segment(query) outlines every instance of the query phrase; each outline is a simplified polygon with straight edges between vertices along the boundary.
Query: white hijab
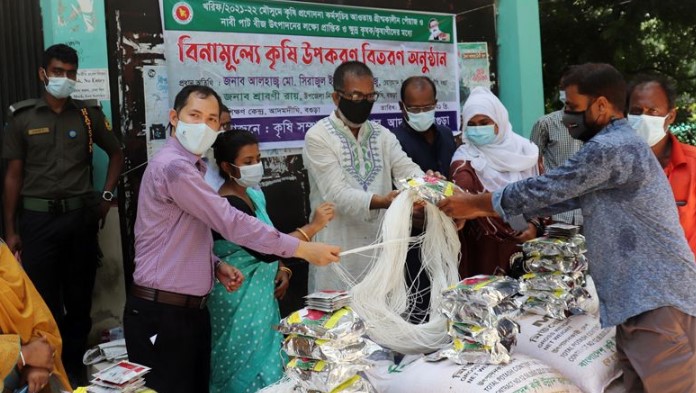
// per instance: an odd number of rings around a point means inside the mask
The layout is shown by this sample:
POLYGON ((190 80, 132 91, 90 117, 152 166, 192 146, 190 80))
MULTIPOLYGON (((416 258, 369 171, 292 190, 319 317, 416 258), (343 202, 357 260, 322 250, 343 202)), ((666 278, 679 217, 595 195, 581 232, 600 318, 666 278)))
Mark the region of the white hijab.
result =
POLYGON ((485 190, 491 192, 501 189, 508 184, 539 174, 538 168, 539 150, 535 144, 513 132, 507 111, 500 100, 486 88, 475 87, 462 108, 463 127, 463 143, 455 152, 452 161, 470 161, 472 166, 485 190), (492 143, 482 146, 476 146, 467 140, 466 125, 469 120, 477 115, 485 115, 492 119, 498 127, 498 134, 492 143))

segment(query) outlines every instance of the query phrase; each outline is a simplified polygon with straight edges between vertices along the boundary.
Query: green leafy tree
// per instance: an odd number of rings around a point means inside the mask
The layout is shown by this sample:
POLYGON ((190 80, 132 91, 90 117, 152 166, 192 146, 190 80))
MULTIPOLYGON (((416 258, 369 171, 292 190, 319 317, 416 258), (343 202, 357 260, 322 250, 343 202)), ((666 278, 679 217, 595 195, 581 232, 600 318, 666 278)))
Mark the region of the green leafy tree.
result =
POLYGON ((676 122, 696 121, 696 2, 692 0, 539 0, 540 14, 544 84, 547 109, 559 108, 557 88, 562 70, 568 65, 589 62, 604 62, 612 64, 624 74, 628 80, 640 73, 660 73, 672 78, 676 83, 679 93, 679 114, 676 122))

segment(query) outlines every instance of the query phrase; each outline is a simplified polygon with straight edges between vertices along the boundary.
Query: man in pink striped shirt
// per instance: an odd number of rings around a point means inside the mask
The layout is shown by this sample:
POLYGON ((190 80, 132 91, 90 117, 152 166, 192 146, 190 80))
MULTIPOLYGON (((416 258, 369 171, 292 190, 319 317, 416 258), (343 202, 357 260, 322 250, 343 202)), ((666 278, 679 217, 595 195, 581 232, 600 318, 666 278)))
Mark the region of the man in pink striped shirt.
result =
POLYGON ((204 181, 206 166, 200 157, 214 142, 220 127, 219 119, 222 103, 218 94, 206 86, 186 86, 177 96, 169 118, 174 131, 170 140, 149 162, 141 183, 135 231, 135 261, 134 282, 127 300, 124 315, 126 341, 130 360, 149 366, 153 370, 146 376, 147 386, 161 392, 208 392, 210 348, 210 321, 205 303, 215 277, 232 292, 242 284, 243 277, 237 269, 216 259, 213 254, 211 228, 220 233, 228 240, 266 254, 275 254, 282 258, 297 257, 317 265, 325 265, 338 260, 338 247, 317 243, 304 242, 284 234, 233 208, 204 181))

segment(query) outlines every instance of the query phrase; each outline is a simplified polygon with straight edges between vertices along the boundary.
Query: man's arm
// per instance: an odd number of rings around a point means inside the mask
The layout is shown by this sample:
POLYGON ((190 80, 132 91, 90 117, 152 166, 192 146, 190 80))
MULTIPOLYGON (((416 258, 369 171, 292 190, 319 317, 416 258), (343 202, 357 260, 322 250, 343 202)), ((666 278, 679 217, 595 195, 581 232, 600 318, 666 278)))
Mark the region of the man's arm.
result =
MULTIPOLYGON (((124 160, 124 156, 118 140, 112 131, 111 127, 107 122, 105 116, 101 110, 96 110, 89 113, 96 113, 94 121, 94 142, 105 151, 109 158, 105 183, 102 191, 112 191, 116 188, 122 169, 124 160)), ((106 216, 111 206, 110 202, 103 200, 100 203, 100 214, 101 228, 104 225, 106 216)))
POLYGON ((549 126, 546 115, 535 122, 533 126, 530 137, 530 140, 536 144, 542 151, 548 143, 549 137, 549 126))
POLYGON ((103 113, 101 110, 94 110, 89 113, 95 113, 94 126, 94 142, 105 151, 109 158, 109 162, 107 170, 106 179, 104 186, 104 191, 113 191, 118 184, 118 180, 122 170, 124 160, 124 156, 118 140, 114 134, 103 113))
POLYGON ((16 220, 16 212, 18 207, 23 180, 23 160, 17 159, 8 160, 8 168, 5 176, 4 187, 5 190, 3 204, 4 221, 5 229, 5 240, 8 246, 13 253, 21 249, 21 241, 15 226, 16 220))
POLYGON ((536 216, 541 212, 548 212, 551 206, 553 210, 563 208, 578 207, 577 198, 589 192, 618 186, 633 181, 633 169, 636 164, 637 157, 632 154, 626 154, 617 148, 604 147, 595 142, 591 141, 574 156, 561 166, 551 170, 540 176, 529 178, 510 184, 503 189, 490 194, 483 194, 467 196, 456 195, 441 203, 444 211, 458 218, 472 218, 495 215, 500 216, 514 228, 518 229, 513 223, 526 221, 522 215, 536 216))
POLYGON ((202 175, 190 163, 183 161, 173 161, 165 169, 165 178, 170 179, 167 185, 167 192, 177 206, 187 213, 203 221, 229 241, 265 254, 273 254, 284 258, 295 257, 300 258, 317 265, 325 265, 331 262, 338 261, 339 248, 321 243, 303 242, 291 236, 282 233, 271 226, 265 224, 254 217, 249 216, 232 207, 225 198, 219 197, 204 180, 202 175))
MULTIPOLYGON (((23 179, 24 161, 27 149, 23 136, 24 127, 19 119, 15 116, 17 109, 12 106, 8 125, 5 129, 3 137, 2 156, 6 160, 8 165, 4 183, 4 190, 3 207, 5 231, 5 241, 13 253, 21 249, 21 240, 16 225, 16 213, 21 202, 20 195, 23 184, 23 179)), ((26 109, 26 107, 22 107, 18 110, 26 109)))
POLYGON ((499 216, 493 207, 492 198, 492 194, 488 192, 477 194, 473 194, 456 190, 454 195, 447 198, 438 203, 438 207, 448 216, 457 219, 472 219, 491 216, 499 216))

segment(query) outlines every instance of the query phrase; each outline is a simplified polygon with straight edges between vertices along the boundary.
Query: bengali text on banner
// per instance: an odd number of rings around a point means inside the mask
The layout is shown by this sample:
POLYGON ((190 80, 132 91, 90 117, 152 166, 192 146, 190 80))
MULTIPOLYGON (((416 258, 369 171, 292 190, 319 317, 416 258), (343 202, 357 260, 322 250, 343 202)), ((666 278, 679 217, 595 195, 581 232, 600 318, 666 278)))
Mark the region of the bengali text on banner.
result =
POLYGON ((373 108, 371 119, 390 129, 399 125, 402 119, 399 106, 401 82, 410 76, 426 75, 436 83, 438 102, 436 122, 456 128, 459 109, 458 65, 453 15, 422 13, 280 1, 191 1, 161 0, 170 100, 186 85, 199 84, 210 86, 218 92, 226 105, 230 108, 235 126, 256 133, 264 149, 302 147, 305 131, 335 108, 330 95, 333 91, 332 75, 336 67, 345 61, 356 60, 366 63, 374 72, 376 88, 382 95, 373 108))

